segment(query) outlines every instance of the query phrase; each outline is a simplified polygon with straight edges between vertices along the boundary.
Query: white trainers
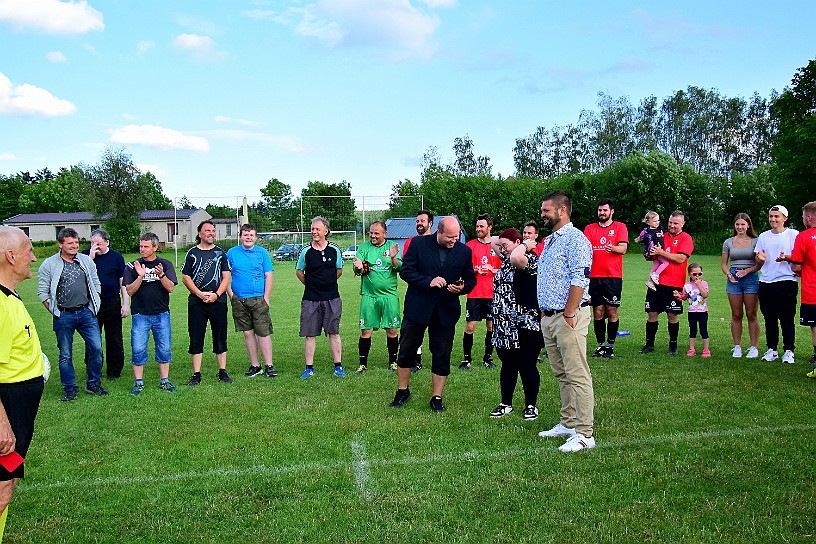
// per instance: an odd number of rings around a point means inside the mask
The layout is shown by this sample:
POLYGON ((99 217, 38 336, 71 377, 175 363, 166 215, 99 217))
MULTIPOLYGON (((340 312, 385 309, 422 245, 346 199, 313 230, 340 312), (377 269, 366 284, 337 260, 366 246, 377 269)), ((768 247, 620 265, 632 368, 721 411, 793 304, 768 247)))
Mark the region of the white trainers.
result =
POLYGON ((574 429, 565 427, 563 424, 559 423, 548 430, 542 431, 538 433, 540 437, 560 437, 567 436, 571 437, 577 434, 574 429))
POLYGON ((756 346, 751 346, 748 351, 745 357, 749 359, 758 358, 758 350, 756 346))
POLYGON ((742 356, 742 351, 741 346, 737 345, 735 345, 732 349, 732 357, 735 358, 741 358, 742 356))
POLYGON ((790 350, 786 350, 783 355, 782 358, 782 362, 784 363, 791 364, 795 364, 795 360, 794 353, 790 350))
POLYGON ((778 359, 778 355, 777 351, 772 349, 768 349, 765 353, 762 358, 762 360, 767 362, 771 362, 777 359, 778 359))
POLYGON ((567 453, 576 452, 586 449, 591 449, 595 447, 595 441, 594 437, 586 437, 579 433, 577 433, 570 437, 563 445, 559 447, 559 451, 567 453))
POLYGON ((513 412, 512 406, 503 404, 499 404, 490 414, 490 418, 500 418, 513 412))

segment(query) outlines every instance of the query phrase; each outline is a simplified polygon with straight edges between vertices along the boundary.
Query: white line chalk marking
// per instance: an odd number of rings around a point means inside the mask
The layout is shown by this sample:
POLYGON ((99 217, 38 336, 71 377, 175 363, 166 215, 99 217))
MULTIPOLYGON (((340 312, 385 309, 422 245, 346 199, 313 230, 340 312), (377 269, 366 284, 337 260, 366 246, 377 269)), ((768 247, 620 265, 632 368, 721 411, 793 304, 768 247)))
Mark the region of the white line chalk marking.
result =
MULTIPOLYGON (((327 463, 319 462, 277 466, 261 465, 239 468, 181 472, 176 474, 88 479, 84 480, 67 480, 26 484, 24 480, 17 485, 21 493, 65 488, 72 489, 87 487, 116 487, 126 485, 258 475, 288 474, 319 471, 327 472, 349 469, 349 462, 337 461, 327 463)), ((465 462, 550 453, 554 455, 565 455, 556 450, 560 442, 535 438, 542 446, 506 450, 472 451, 395 459, 368 459, 364 442, 355 440, 351 444, 353 456, 351 467, 355 476, 355 482, 363 497, 370 498, 372 492, 370 488, 370 468, 407 465, 419 465, 442 462, 465 462)), ((795 432, 816 432, 816 424, 799 424, 770 427, 739 428, 646 437, 619 441, 599 441, 595 449, 628 448, 634 446, 650 446, 656 443, 671 443, 692 442, 707 439, 730 438, 741 436, 795 432)), ((593 455, 592 451, 577 455, 593 455)))

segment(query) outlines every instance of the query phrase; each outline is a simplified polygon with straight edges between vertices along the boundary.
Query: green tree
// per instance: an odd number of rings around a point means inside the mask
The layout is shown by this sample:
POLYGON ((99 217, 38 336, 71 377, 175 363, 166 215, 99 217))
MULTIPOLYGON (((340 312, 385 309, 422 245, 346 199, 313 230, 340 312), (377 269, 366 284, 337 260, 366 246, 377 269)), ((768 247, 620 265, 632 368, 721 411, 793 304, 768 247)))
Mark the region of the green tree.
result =
POLYGON ((420 186, 407 179, 405 179, 393 185, 389 204, 388 217, 413 217, 422 206, 422 199, 418 196, 422 194, 420 186))
POLYGON ((149 197, 146 209, 161 210, 159 209, 169 210, 174 208, 172 202, 163 192, 162 187, 160 182, 152 173, 148 171, 138 177, 138 183, 142 190, 149 197))
POLYGON ((779 171, 779 182, 777 186, 779 200, 786 205, 795 218, 803 205, 814 198, 813 186, 816 181, 816 60, 810 60, 807 66, 798 69, 792 79, 790 87, 784 89, 771 106, 771 111, 778 128, 773 144, 772 153, 779 171))
POLYGON ((4 220, 20 213, 19 199, 25 189, 25 185, 19 175, 5 176, 0 174, 0 219, 4 220))
POLYGON ((326 183, 318 181, 310 181, 301 193, 303 205, 303 222, 304 228, 309 228, 308 223, 312 217, 320 215, 329 219, 332 230, 355 230, 357 226, 355 211, 355 203, 351 196, 351 185, 346 181, 335 183, 326 183))
POLYGON ((45 173, 38 171, 38 177, 42 175, 42 181, 25 185, 19 197, 19 208, 22 213, 46 213, 71 212, 82 211, 82 187, 85 182, 85 174, 81 166, 74 166, 70 169, 62 168, 55 177, 49 170, 45 173))

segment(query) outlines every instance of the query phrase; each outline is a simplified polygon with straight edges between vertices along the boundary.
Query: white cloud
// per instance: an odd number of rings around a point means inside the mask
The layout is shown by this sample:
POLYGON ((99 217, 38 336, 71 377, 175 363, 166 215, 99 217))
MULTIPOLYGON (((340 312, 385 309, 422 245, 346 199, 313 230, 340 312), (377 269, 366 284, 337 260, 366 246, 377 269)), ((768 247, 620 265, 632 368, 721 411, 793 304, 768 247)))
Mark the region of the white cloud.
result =
POLYGON ((273 147, 292 153, 304 153, 312 151, 313 148, 302 143, 294 137, 269 134, 249 131, 245 130, 227 129, 218 129, 220 130, 203 131, 200 133, 218 138, 241 141, 255 141, 267 144, 273 147))
POLYGON ((36 115, 51 116, 60 116, 74 114, 77 109, 75 105, 67 100, 59 99, 46 90, 30 84, 15 85, 0 71, 0 115, 15 115, 32 116, 36 115))
POLYGON ((138 119, 138 116, 126 112, 121 116, 125 119, 130 120, 134 120, 138 119))
POLYGON ((143 173, 151 172, 154 176, 159 177, 164 174, 163 169, 156 165, 150 164, 136 164, 137 168, 143 173))
POLYGON ((180 34, 172 42, 175 47, 192 53, 194 57, 200 60, 206 60, 219 61, 226 58, 226 53, 219 50, 216 43, 212 38, 195 34, 180 34))
POLYGON ((457 4, 457 0, 418 0, 422 3, 431 8, 452 7, 457 4))
MULTIPOLYGON (((429 11, 417 8, 408 0, 320 0, 300 7, 290 7, 286 14, 279 14, 266 10, 254 10, 244 13, 256 19, 268 19, 292 27, 297 34, 314 39, 330 47, 342 46, 351 47, 384 47, 406 48, 424 55, 434 53, 435 47, 430 39, 440 24, 439 17, 429 11)), ((453 5, 453 0, 428 0, 423 2, 428 8, 432 8, 453 5)))
POLYGON ((46 58, 50 61, 56 63, 64 63, 68 61, 64 54, 60 51, 54 51, 47 53, 46 58))
POLYGON ((216 123, 225 123, 236 124, 244 126, 256 126, 260 124, 259 122, 238 118, 233 118, 221 115, 217 115, 214 119, 216 123))
POLYGON ((9 153, 0 153, 0 161, 6 161, 15 160, 16 158, 15 154, 9 153))
POLYGON ((144 40, 138 42, 136 46, 136 51, 138 56, 142 56, 155 47, 155 43, 151 40, 144 40))
POLYGON ((20 29, 33 29, 43 31, 50 34, 81 34, 91 31, 105 29, 102 13, 93 8, 84 0, 79 1, 37 0, 0 0, 0 21, 5 21, 20 29))
POLYGON ((187 135, 178 131, 155 125, 128 125, 112 131, 110 141, 114 143, 140 145, 167 150, 184 150, 200 152, 209 152, 209 144, 207 140, 200 137, 187 135))

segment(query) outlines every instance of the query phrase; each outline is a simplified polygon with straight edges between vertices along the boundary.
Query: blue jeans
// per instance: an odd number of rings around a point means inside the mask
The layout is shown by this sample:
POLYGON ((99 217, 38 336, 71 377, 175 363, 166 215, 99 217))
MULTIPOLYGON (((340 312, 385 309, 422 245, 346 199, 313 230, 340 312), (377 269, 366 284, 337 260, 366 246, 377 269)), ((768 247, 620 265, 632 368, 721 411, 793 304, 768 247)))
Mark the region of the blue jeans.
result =
POLYGON ((141 366, 148 362, 148 356, 147 352, 149 335, 152 330, 155 347, 155 359, 157 363, 168 363, 172 361, 171 342, 171 323, 169 311, 154 315, 136 314, 132 315, 131 332, 132 356, 132 365, 141 366))
POLYGON ((76 382, 76 375, 72 360, 73 350, 73 337, 75 331, 79 333, 85 342, 86 358, 87 384, 101 382, 102 358, 102 347, 101 334, 97 320, 92 311, 87 307, 79 311, 73 312, 62 312, 59 317, 53 316, 53 329, 56 335, 59 351, 59 366, 61 383, 65 389, 77 389, 76 382))

